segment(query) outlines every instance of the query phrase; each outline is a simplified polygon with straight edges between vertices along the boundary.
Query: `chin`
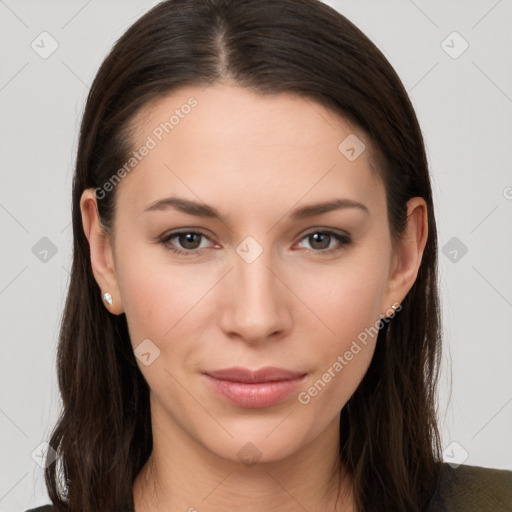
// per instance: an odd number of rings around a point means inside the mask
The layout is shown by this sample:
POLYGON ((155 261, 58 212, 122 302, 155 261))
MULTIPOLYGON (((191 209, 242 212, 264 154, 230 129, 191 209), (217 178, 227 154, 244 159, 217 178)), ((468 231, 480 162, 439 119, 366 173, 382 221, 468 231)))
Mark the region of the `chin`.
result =
POLYGON ((243 421, 237 426, 224 425, 233 438, 224 432, 220 439, 218 435, 200 441, 206 448, 217 456, 230 461, 244 464, 249 468, 258 463, 271 463, 285 460, 300 451, 310 440, 306 438, 306 433, 303 427, 299 430, 290 428, 290 424, 285 425, 289 420, 283 421, 282 425, 278 425, 286 416, 286 414, 277 421, 268 421, 257 426, 250 426, 248 420, 243 421))

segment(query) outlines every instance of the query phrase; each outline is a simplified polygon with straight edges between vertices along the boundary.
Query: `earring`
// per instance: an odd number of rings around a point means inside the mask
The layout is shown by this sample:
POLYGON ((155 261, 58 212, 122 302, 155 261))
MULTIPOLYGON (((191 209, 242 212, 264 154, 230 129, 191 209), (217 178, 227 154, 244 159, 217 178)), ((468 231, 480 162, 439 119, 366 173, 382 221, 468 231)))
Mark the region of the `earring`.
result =
POLYGON ((112 306, 113 302, 112 297, 110 293, 107 292, 103 294, 103 298, 104 302, 108 304, 110 306, 112 306))

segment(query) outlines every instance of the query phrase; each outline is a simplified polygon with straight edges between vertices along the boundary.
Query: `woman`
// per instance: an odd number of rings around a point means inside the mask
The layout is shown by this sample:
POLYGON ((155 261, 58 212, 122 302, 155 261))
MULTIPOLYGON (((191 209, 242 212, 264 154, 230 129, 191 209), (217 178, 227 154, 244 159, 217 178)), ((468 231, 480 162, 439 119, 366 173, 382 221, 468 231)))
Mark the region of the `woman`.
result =
POLYGON ((54 511, 261 510, 383 511, 510 510, 512 472, 464 466, 454 469, 443 463, 435 410, 441 335, 437 282, 437 240, 430 179, 422 136, 413 108, 396 73, 379 50, 346 18, 317 0, 167 0, 144 15, 120 39, 102 65, 91 88, 82 122, 73 190, 74 260, 59 343, 58 368, 63 410, 49 443, 60 455, 44 474, 54 511))

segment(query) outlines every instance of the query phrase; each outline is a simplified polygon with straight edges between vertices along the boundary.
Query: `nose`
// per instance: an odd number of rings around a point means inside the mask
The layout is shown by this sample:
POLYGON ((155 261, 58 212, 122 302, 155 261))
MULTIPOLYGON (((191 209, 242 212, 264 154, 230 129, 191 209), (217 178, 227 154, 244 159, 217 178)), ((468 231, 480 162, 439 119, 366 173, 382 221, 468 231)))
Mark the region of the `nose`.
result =
POLYGON ((227 286, 223 291, 224 296, 221 320, 221 326, 226 335, 232 338, 241 338, 247 343, 260 343, 270 340, 274 341, 287 333, 291 327, 291 312, 288 306, 291 295, 275 267, 271 262, 270 251, 264 251, 258 258, 250 263, 235 254, 233 270, 229 273, 227 286))

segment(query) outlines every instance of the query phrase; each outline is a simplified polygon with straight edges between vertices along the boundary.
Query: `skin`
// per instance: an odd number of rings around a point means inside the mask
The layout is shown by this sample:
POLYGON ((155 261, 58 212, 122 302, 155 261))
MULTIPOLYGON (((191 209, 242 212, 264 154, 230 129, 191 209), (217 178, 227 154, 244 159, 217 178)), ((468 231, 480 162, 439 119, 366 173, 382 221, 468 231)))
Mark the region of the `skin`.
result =
POLYGON ((298 402, 298 393, 309 389, 351 345, 357 335, 391 312, 391 305, 400 303, 416 279, 427 237, 427 206, 421 197, 409 200, 407 232, 393 250, 387 217, 384 185, 372 169, 371 140, 348 122, 317 103, 289 94, 261 96, 227 82, 206 88, 186 87, 147 105, 135 120, 134 149, 139 148, 156 127, 192 96, 199 102, 116 187, 116 216, 110 237, 101 232, 93 189, 85 190, 80 202, 84 231, 90 243, 92 270, 101 290, 112 294, 111 314, 126 314, 133 348, 148 338, 161 352, 148 367, 136 359, 150 388, 154 450, 134 483, 134 499, 137 512, 163 510, 216 511, 234 509, 247 512, 304 510, 354 510, 350 482, 338 460, 339 413, 364 376, 373 355, 376 335, 306 405, 298 402), (274 406, 257 409, 242 408, 228 403, 212 391, 201 372, 234 366, 256 369, 269 365, 308 373, 299 389, 274 406), (172 209, 143 213, 149 203, 173 195, 209 204, 226 217, 225 221, 196 217, 172 209), (369 212, 347 207, 296 221, 288 217, 292 208, 341 197, 365 203, 369 212), (156 240, 175 229, 200 229, 208 235, 191 240, 175 237, 166 244, 200 255, 177 256, 156 240), (355 134, 367 147, 355 161, 349 161, 337 148, 349 134, 355 134), (264 251, 250 264, 235 251, 247 236, 253 237, 264 251), (353 242, 343 246, 334 236, 321 243, 308 235, 328 230, 350 233, 353 242), (249 442, 258 462, 250 467, 240 461, 237 452, 249 442), (341 249, 326 256, 321 252, 335 246, 341 249))

